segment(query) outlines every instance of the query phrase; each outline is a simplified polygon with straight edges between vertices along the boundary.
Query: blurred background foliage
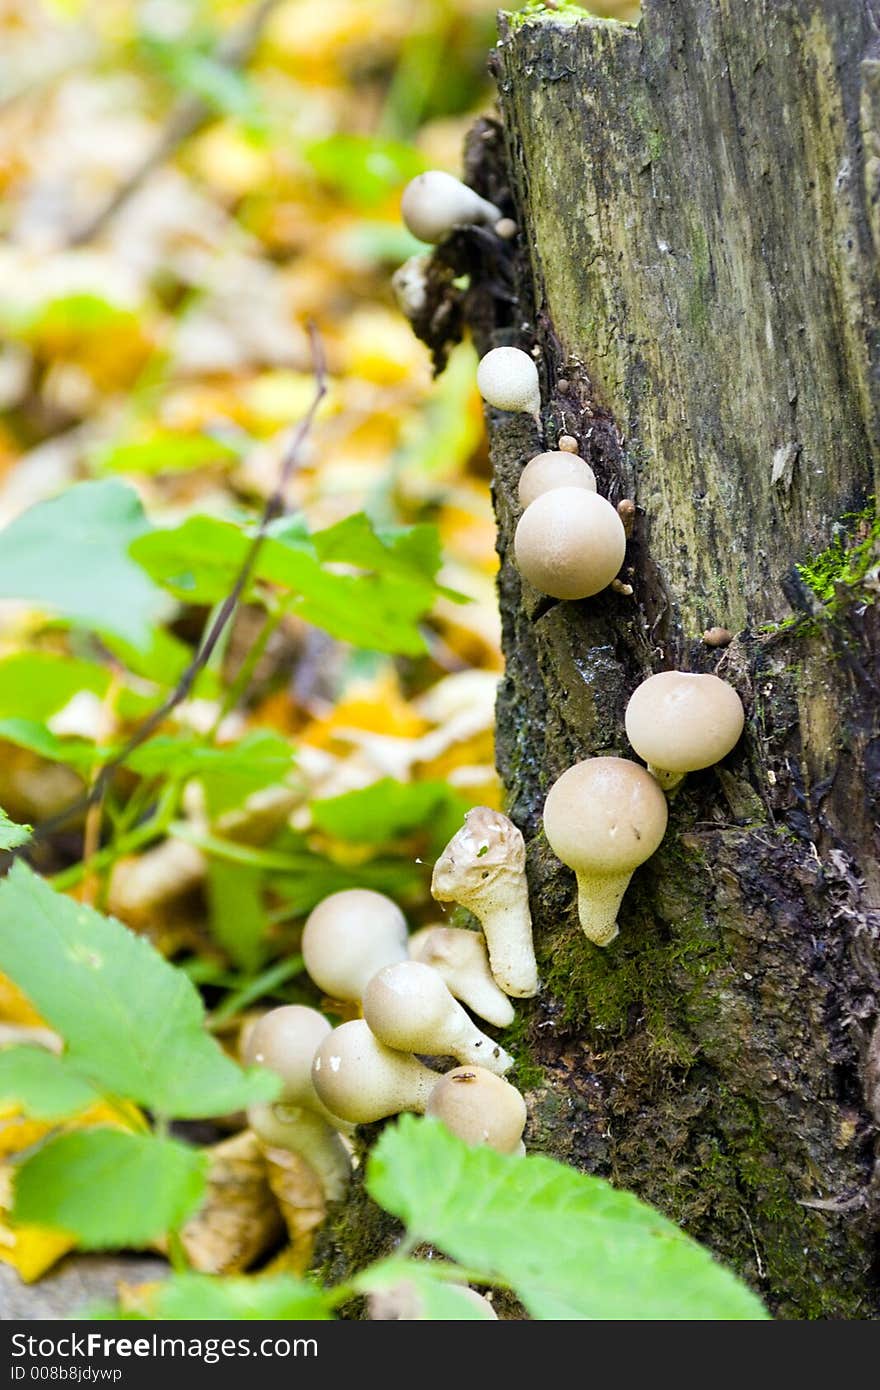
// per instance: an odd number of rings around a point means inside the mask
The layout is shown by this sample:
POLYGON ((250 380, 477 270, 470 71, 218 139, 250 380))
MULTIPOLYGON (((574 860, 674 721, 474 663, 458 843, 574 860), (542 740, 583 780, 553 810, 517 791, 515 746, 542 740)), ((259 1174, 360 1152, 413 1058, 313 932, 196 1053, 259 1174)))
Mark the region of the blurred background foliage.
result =
MULTIPOLYGON (((288 526, 191 696, 116 776, 102 803, 34 848, 32 862, 60 888, 119 916, 182 965, 205 991, 217 1035, 230 1038, 253 1004, 314 999, 297 954, 299 924, 316 901, 334 889, 364 885, 392 893, 416 923, 430 919, 430 863, 470 805, 502 803, 493 763, 494 692, 501 667, 489 474, 471 347, 458 348, 441 380, 392 301, 391 272, 420 246, 401 226, 398 205, 403 184, 425 167, 459 171, 463 137, 475 114, 492 108, 485 60, 495 38, 496 0, 0 0, 0 671, 0 806, 18 823, 49 818, 89 784, 108 754, 173 687, 231 582, 244 535, 275 486, 285 442, 315 390, 307 323, 316 324, 328 356, 330 388, 286 496, 288 526), (366 570, 373 588, 344 586, 366 570)), ((9 981, 0 980, 0 1029, 40 1029, 40 1021, 9 981)), ((32 1276, 50 1259, 20 1246, 18 1267, 32 1276)), ((638 6, 608 2, 598 12, 630 21, 638 6)))

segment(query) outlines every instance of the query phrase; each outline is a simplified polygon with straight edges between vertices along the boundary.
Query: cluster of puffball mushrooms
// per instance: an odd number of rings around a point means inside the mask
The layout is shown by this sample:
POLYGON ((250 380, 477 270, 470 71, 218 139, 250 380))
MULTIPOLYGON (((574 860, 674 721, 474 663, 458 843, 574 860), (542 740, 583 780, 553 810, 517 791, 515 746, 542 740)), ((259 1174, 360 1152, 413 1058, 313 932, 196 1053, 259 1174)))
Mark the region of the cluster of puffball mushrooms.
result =
MULTIPOLYGON (((408 1110, 433 1115, 468 1144, 486 1144, 505 1154, 522 1154, 526 1111, 522 1095, 503 1078, 515 1060, 473 1022, 472 1013, 495 1028, 507 1028, 515 1018, 511 999, 533 997, 538 989, 522 834, 506 816, 483 806, 472 810, 433 868, 432 897, 466 907, 480 921, 481 931, 430 925, 409 936, 403 915, 391 899, 367 889, 334 893, 313 910, 304 927, 302 949, 307 972, 330 1001, 359 1008, 361 1016, 334 1028, 315 1010, 295 1004, 266 1013, 243 1037, 243 1059, 277 1073, 284 1084, 279 1101, 249 1111, 250 1126, 265 1144, 296 1151, 315 1172, 329 1201, 342 1198, 351 1173, 350 1135, 353 1127, 408 1110), (452 1058, 460 1064, 442 1074, 421 1059, 452 1058)), ((544 833, 552 851, 576 874, 580 923, 589 941, 603 948, 616 938, 619 907, 633 873, 661 844, 667 825, 667 799, 688 772, 709 767, 730 752, 743 732, 744 710, 735 689, 714 675, 665 670, 642 681, 629 700, 625 721, 628 740, 647 768, 626 757, 596 756, 569 767, 551 786, 544 805, 544 833)), ((597 494, 595 475, 570 436, 561 437, 558 449, 540 453, 526 464, 519 481, 520 517, 513 546, 520 573, 540 592, 562 600, 587 599, 615 582, 627 549, 623 512, 597 494)), ((516 226, 500 209, 448 174, 433 170, 414 178, 403 194, 402 211, 408 230, 425 242, 438 243, 464 224, 487 227, 504 240, 516 235, 516 226)), ((541 426, 540 384, 534 359, 515 347, 488 351, 478 365, 477 383, 484 400, 499 410, 530 413, 541 426)), ((398 271, 396 288, 404 305, 416 305, 425 259, 419 256, 398 271)), ((493 1317, 491 1305, 471 1290, 462 1290, 493 1317)), ((376 1316, 419 1317, 401 1310, 376 1316)))

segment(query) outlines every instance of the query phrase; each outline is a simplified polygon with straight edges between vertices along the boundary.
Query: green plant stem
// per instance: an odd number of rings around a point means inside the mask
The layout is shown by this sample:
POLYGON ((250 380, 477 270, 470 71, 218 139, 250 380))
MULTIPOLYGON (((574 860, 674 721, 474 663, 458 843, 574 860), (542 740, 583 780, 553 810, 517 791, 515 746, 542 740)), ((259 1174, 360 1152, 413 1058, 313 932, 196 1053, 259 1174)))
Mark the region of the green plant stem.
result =
POLYGON ((212 1030, 216 1030, 252 1003, 275 990, 278 986, 302 972, 304 963, 301 955, 295 955, 275 964, 264 971, 247 984, 231 993, 209 1016, 208 1027, 212 1030))
POLYGON ((207 742, 213 742, 223 720, 239 703, 246 693, 258 665, 272 637, 287 615, 288 609, 287 604, 280 604, 272 611, 268 612, 260 630, 223 700, 219 711, 207 737, 207 742))
POLYGON ((147 822, 128 834, 120 837, 95 855, 87 865, 83 860, 53 876, 50 881, 57 891, 67 891, 81 882, 87 870, 99 871, 110 867, 118 858, 142 848, 168 831, 176 814, 180 788, 175 781, 166 786, 160 796, 156 812, 147 822))

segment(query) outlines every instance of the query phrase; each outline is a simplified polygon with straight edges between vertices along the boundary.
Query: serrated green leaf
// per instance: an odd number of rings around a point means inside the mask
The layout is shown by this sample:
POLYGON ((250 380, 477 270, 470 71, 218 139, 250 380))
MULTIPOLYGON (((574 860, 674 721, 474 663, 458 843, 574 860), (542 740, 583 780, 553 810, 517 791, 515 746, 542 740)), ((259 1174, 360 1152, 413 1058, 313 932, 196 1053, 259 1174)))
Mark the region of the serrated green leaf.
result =
POLYGON ((765 1309, 750 1290, 666 1218, 631 1195, 543 1156, 521 1157, 502 1155, 484 1146, 469 1148, 436 1121, 403 1116, 396 1126, 384 1131, 368 1162, 367 1187, 374 1200, 405 1222, 412 1237, 430 1242, 472 1271, 509 1282, 534 1318, 564 1320, 725 1320, 766 1318, 765 1309))
POLYGON ((19 1104, 33 1118, 50 1120, 64 1118, 90 1106, 100 1098, 98 1092, 73 1068, 68 1060, 39 1047, 29 1046, 14 1046, 0 1051, 0 1102, 19 1104))
MULTIPOLYGON (((309 538, 298 520, 277 525, 261 547, 253 580, 271 584, 292 595, 291 611, 334 636, 364 648, 416 655, 426 650, 419 625, 439 591, 432 577, 440 560, 435 528, 420 526, 384 534, 376 531, 365 517, 355 517, 309 538), (366 571, 360 574, 338 573, 340 564, 366 571)), ((215 604, 228 594, 245 559, 251 541, 235 523, 199 515, 170 530, 155 531, 131 544, 131 555, 159 583, 182 602, 215 604)))
POLYGON ((236 744, 217 747, 205 744, 197 735, 158 736, 134 751, 125 764, 141 775, 149 777, 171 773, 180 778, 197 777, 203 783, 210 816, 214 818, 240 806, 254 792, 282 782, 291 769, 293 758, 290 742, 272 730, 258 729, 250 732, 236 744))
POLYGON ((254 1278, 241 1277, 221 1279, 207 1275, 179 1274, 167 1279, 156 1292, 153 1302, 154 1317, 171 1320, 299 1320, 308 1321, 329 1320, 332 1316, 326 1295, 313 1284, 284 1275, 254 1278))
POLYGON ((32 826, 19 824, 11 820, 4 810, 0 809, 0 850, 5 851, 17 848, 27 843, 32 838, 32 826))
POLYGON ((464 816, 473 804, 442 781, 404 783, 385 777, 367 787, 310 803, 312 818, 316 827, 338 838, 355 843, 380 844, 419 829, 424 829, 441 845, 446 843, 460 826, 464 816))
POLYGON ((135 490, 116 480, 78 483, 56 498, 36 504, 0 532, 0 597, 26 599, 98 632, 112 631, 138 646, 148 640, 150 624, 164 616, 168 603, 154 584, 130 558, 127 547, 150 528, 135 490))
POLYGON ((207 1116, 234 1111, 275 1094, 278 1086, 266 1072, 244 1073, 203 1029, 204 1009, 198 992, 183 972, 175 969, 143 938, 132 933, 120 923, 57 893, 20 862, 0 885, 0 968, 23 990, 45 1021, 65 1038, 68 1060, 82 1075, 104 1091, 135 1100, 159 1114, 176 1118, 207 1116))
POLYGON ((16 1171, 14 1191, 13 1221, 49 1227, 72 1235, 83 1249, 142 1247, 169 1231, 177 1229, 198 1206, 204 1193, 208 1155, 178 1142, 101 1127, 60 1135, 41 1148, 16 1171))

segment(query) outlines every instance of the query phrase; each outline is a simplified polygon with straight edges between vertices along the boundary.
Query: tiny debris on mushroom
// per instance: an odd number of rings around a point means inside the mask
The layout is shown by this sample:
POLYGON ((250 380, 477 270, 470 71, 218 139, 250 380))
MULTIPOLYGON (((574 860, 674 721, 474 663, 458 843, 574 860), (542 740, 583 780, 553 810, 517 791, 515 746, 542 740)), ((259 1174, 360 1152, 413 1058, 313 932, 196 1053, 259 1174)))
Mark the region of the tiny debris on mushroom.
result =
POLYGON ((525 845, 520 831, 506 816, 487 807, 475 807, 466 814, 464 825, 447 845, 434 867, 430 892, 437 901, 459 903, 473 913, 480 922, 487 944, 492 974, 500 987, 508 996, 530 997, 538 993, 539 983, 532 937, 532 926, 525 869, 525 845))
POLYGON ((564 486, 542 493, 526 508, 517 526, 514 539, 515 559, 520 572, 539 592, 560 599, 577 600, 596 595, 616 577, 625 558, 626 538, 623 525, 614 507, 604 498, 581 487, 564 486))
POLYGON ((688 772, 702 769, 717 763, 731 751, 741 736, 745 717, 741 700, 733 687, 715 675, 665 670, 650 677, 636 688, 628 703, 625 719, 627 735, 635 751, 648 765, 648 769, 667 792, 675 789, 688 772))
POLYGON ((302 935, 302 952, 306 969, 314 982, 330 998, 341 1001, 359 1001, 367 982, 385 965, 407 959, 407 926, 402 913, 393 901, 382 894, 366 889, 352 889, 333 893, 316 906, 307 919, 302 935))
POLYGON ((504 1079, 480 1066, 462 1066, 447 1073, 438 1081, 429 1100, 426 1113, 437 1118, 454 1134, 470 1145, 485 1145, 505 1154, 523 1153, 522 1136, 527 1117, 525 1101, 519 1091, 504 1079))
POLYGON ((576 438, 568 434, 562 434, 557 441, 557 449, 560 451, 577 454, 579 450, 579 444, 576 438))
POLYGON ((317 1050, 312 1069, 312 1078, 317 1094, 331 1112, 354 1124, 368 1123, 405 1111, 424 1112, 438 1076, 415 1057, 389 1048, 377 1039, 365 1021, 359 1019, 342 1024, 324 1039, 317 1050))
POLYGON ((653 777, 635 762, 616 757, 596 757, 577 763, 562 774, 548 792, 544 807, 544 830, 549 844, 559 859, 576 872, 579 916, 585 935, 598 946, 606 946, 618 935, 617 913, 634 870, 656 851, 665 833, 668 815, 666 800, 653 777))
POLYGON ((401 214, 407 229, 420 240, 433 244, 441 243, 456 227, 471 224, 496 225, 503 219, 501 210, 458 179, 444 171, 432 170, 416 176, 405 188, 401 203, 401 214))
POLYGON ((595 474, 589 464, 579 456, 568 451, 556 450, 538 454, 527 463, 518 481, 518 495, 521 506, 525 509, 540 496, 553 489, 561 487, 574 487, 596 492, 595 474))
POLYGON ((454 997, 487 1022, 499 1028, 508 1028, 515 1018, 513 1005, 497 984, 491 972, 486 941, 481 932, 435 925, 421 929, 409 938, 410 959, 421 961, 437 971, 454 997))
POLYGON ((480 361, 477 370, 477 384, 480 394, 487 403, 500 410, 516 413, 529 413, 540 423, 540 411, 541 403, 539 377, 534 361, 528 354, 514 347, 501 347, 490 350, 480 361))
POLYGON ((374 1035, 387 1046, 402 1052, 417 1053, 424 1056, 451 1056, 462 1062, 481 1065, 500 1075, 510 1069, 514 1059, 498 1044, 480 1030, 452 995, 439 974, 430 966, 414 959, 383 968, 368 984, 363 997, 364 1018, 374 1035))

